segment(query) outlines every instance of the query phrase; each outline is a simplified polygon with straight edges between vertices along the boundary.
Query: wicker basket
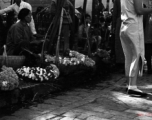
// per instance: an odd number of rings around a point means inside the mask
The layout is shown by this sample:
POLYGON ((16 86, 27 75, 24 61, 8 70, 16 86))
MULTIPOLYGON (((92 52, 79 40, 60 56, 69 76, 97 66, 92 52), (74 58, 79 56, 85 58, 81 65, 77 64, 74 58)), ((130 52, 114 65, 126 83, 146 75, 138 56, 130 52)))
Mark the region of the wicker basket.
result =
POLYGON ((11 68, 16 69, 20 67, 24 64, 25 58, 25 56, 7 56, 6 50, 6 46, 4 46, 4 51, 2 56, 0 56, 0 66, 4 65, 8 67, 13 67, 11 68))

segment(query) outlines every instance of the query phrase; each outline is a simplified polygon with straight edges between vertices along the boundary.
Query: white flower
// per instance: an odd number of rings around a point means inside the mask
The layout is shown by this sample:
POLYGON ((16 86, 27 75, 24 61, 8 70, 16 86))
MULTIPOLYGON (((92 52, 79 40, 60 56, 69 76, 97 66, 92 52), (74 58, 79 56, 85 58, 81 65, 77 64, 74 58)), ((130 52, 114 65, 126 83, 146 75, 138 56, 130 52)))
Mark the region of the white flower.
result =
POLYGON ((3 81, 2 84, 2 86, 6 87, 8 83, 8 81, 3 81))
POLYGON ((47 58, 46 60, 45 58, 45 62, 48 62, 47 58))
POLYGON ((28 75, 30 76, 29 77, 33 79, 35 79, 35 75, 32 73, 28 75))
POLYGON ((50 74, 52 73, 48 73, 48 76, 52 75, 50 74))
POLYGON ((38 76, 40 77, 40 81, 43 81, 43 77, 42 76, 38 76))

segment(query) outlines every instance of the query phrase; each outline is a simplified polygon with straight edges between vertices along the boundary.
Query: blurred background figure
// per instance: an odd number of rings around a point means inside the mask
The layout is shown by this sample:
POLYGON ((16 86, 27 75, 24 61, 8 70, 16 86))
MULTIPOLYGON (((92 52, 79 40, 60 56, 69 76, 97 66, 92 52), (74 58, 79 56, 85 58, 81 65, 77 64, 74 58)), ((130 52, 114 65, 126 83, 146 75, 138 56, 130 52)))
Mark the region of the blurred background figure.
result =
POLYGON ((143 21, 144 25, 144 32, 145 46, 145 58, 147 62, 147 67, 148 71, 147 72, 148 74, 152 73, 151 64, 152 49, 152 14, 146 14, 146 16, 145 14, 143 18, 144 22, 143 21))
MULTIPOLYGON (((13 4, 9 6, 8 7, 1 10, 0 9, 0 13, 1 15, 5 13, 14 12, 14 24, 17 20, 17 16, 19 12, 22 8, 28 8, 32 13, 32 6, 28 3, 21 0, 15 0, 13 4)), ((29 24, 31 30, 34 36, 35 35, 37 34, 35 27, 35 24, 32 16, 32 19, 30 23, 29 24)))
POLYGON ((114 3, 113 14, 112 29, 114 30, 112 30, 115 36, 114 38, 115 42, 115 62, 117 67, 124 68, 124 64, 125 58, 124 60, 124 55, 121 43, 119 34, 120 32, 121 20, 121 16, 120 18, 121 14, 121 11, 120 0, 115 0, 114 3))
POLYGON ((89 31, 91 23, 91 16, 88 14, 84 15, 86 16, 82 16, 80 22, 78 30, 78 46, 83 48, 86 49, 86 45, 88 37, 87 39, 88 34, 89 36, 89 31))

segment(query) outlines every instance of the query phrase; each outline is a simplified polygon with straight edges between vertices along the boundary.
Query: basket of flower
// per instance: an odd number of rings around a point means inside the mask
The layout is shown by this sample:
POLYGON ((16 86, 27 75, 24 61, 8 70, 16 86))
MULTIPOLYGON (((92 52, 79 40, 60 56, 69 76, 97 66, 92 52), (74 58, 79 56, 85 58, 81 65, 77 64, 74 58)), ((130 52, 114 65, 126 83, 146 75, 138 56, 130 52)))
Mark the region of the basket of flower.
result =
POLYGON ((45 57, 45 62, 50 64, 51 63, 55 64, 59 68, 61 75, 67 75, 77 71, 79 71, 80 66, 84 66, 89 65, 94 66, 95 62, 90 60, 88 60, 88 57, 75 51, 68 51, 68 55, 66 56, 61 56, 59 52, 60 52, 59 47, 60 49, 60 40, 62 27, 63 17, 63 8, 62 10, 60 20, 59 31, 57 39, 55 54, 55 56, 48 55, 44 55, 45 41, 42 48, 42 60, 44 60, 43 57, 45 57))
POLYGON ((12 90, 18 87, 19 83, 19 79, 17 74, 16 73, 13 69, 14 68, 4 66, 3 65, 2 70, 0 73, 0 89, 6 91, 12 90))
POLYGON ((2 56, 0 56, 0 66, 3 66, 4 65, 8 67, 13 67, 11 68, 16 69, 20 67, 24 64, 25 60, 25 56, 21 55, 16 56, 18 55, 14 56, 15 55, 7 55, 6 49, 6 45, 4 45, 4 51, 2 56))
POLYGON ((52 63, 57 65, 60 71, 61 75, 67 75, 75 72, 81 70, 92 67, 95 65, 95 61, 90 58, 87 56, 80 53, 76 51, 69 51, 69 52, 68 56, 64 57, 59 56, 58 58, 58 62, 56 64, 56 58, 57 60, 56 56, 46 55, 45 56, 45 62, 48 63, 52 63))
POLYGON ((58 78, 59 74, 59 69, 55 66, 57 65, 51 64, 45 68, 35 67, 29 67, 23 66, 23 67, 16 70, 16 72, 21 79, 22 77, 22 80, 26 80, 36 82, 49 82, 54 80, 58 78))
POLYGON ((69 54, 69 56, 71 56, 76 58, 81 62, 79 63, 87 67, 94 67, 95 65, 95 61, 86 55, 83 54, 76 51, 70 51, 69 54))
POLYGON ((58 63, 55 62, 56 58, 56 56, 54 56, 46 55, 45 60, 46 63, 50 64, 51 63, 56 64, 60 71, 61 75, 66 75, 73 72, 78 66, 79 62, 77 59, 73 58, 65 57, 61 57, 60 55, 58 63))

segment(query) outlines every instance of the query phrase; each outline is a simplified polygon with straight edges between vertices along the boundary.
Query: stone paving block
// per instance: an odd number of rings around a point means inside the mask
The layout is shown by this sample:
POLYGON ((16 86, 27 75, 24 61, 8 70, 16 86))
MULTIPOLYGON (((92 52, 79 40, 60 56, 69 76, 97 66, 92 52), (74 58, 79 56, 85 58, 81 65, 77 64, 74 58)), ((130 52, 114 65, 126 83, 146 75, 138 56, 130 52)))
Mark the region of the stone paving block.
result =
POLYGON ((54 117, 56 118, 47 119, 50 120, 60 120, 64 117, 54 117))
POLYGON ((101 106, 106 109, 109 109, 119 111, 123 111, 127 109, 127 108, 124 104, 120 104, 110 99, 104 98, 100 99, 102 98, 98 99, 96 99, 95 102, 97 105, 98 103, 100 107, 101 106))
POLYGON ((136 108, 146 110, 149 108, 149 105, 143 105, 147 102, 149 102, 147 100, 139 98, 132 97, 124 95, 123 97, 123 93, 121 96, 121 94, 119 95, 113 94, 116 95, 117 99, 118 99, 123 102, 131 108, 136 108))
POLYGON ((90 93, 90 90, 88 89, 77 88, 72 91, 79 92, 83 92, 90 93))
POLYGON ((73 102, 77 101, 82 100, 82 98, 78 96, 73 96, 66 95, 62 96, 58 96, 54 98, 57 99, 66 101, 73 102))
POLYGON ((110 115, 118 116, 126 118, 133 119, 139 115, 132 113, 128 113, 121 111, 123 112, 120 112, 112 110, 108 110, 104 113, 112 114, 110 115))
POLYGON ((131 119, 126 117, 120 116, 115 116, 110 119, 111 120, 133 120, 131 119))
POLYGON ((127 108, 121 105, 115 104, 117 103, 112 102, 108 104, 106 104, 106 101, 104 105, 103 103, 104 108, 110 110, 121 111, 125 111, 127 108))
POLYGON ((90 103, 95 101, 97 97, 95 96, 97 95, 90 95, 90 96, 83 99, 81 100, 86 101, 89 103, 90 101, 90 103))
POLYGON ((1 120, 27 120, 29 119, 20 118, 12 116, 6 116, 1 118, 0 119, 1 120))
POLYGON ((152 117, 152 112, 150 111, 144 111, 136 109, 128 109, 130 110, 126 110, 125 112, 130 114, 130 113, 134 114, 138 116, 143 116, 152 117))
POLYGON ((76 118, 83 119, 85 119, 91 116, 95 115, 95 113, 90 111, 87 112, 86 110, 83 114, 82 112, 81 115, 76 118))
POLYGON ((108 119, 112 117, 113 115, 105 113, 96 112, 92 111, 87 111, 83 112, 80 116, 77 117, 80 119, 85 119, 91 116, 95 116, 100 118, 104 118, 108 119))
POLYGON ((59 120, 79 120, 81 119, 69 117, 64 117, 61 119, 59 120))
POLYGON ((62 115, 62 116, 75 118, 81 114, 81 112, 73 111, 75 110, 71 110, 69 111, 62 115))
POLYGON ((39 104, 35 107, 31 106, 30 109, 32 110, 43 111, 43 113, 48 113, 46 112, 52 111, 60 107, 57 107, 59 106, 45 104, 39 104))
POLYGON ((82 109, 78 107, 79 108, 75 108, 69 111, 69 112, 73 112, 77 114, 81 114, 86 112, 86 110, 82 109))
POLYGON ((51 112, 52 114, 59 115, 63 114, 75 108, 76 107, 72 105, 70 106, 62 107, 51 112))
POLYGON ((86 119, 87 120, 108 120, 110 119, 100 118, 95 116, 91 116, 86 119))
POLYGON ((148 111, 152 111, 152 107, 150 106, 149 105, 148 111))
POLYGON ((48 113, 37 117, 31 120, 43 120, 50 119, 55 117, 56 116, 50 113, 48 113))
POLYGON ((82 106, 90 103, 90 99, 89 101, 85 100, 81 100, 83 101, 79 101, 72 104, 73 106, 77 107, 81 107, 82 106))
POLYGON ((90 94, 89 92, 80 91, 78 96, 82 98, 85 98, 91 95, 90 94))
POLYGON ((41 115, 44 114, 43 112, 35 111, 27 109, 19 109, 21 110, 17 111, 13 114, 11 115, 21 118, 28 119, 32 119, 41 115))
POLYGON ((100 112, 104 112, 105 110, 103 106, 99 106, 98 104, 86 104, 88 105, 81 106, 80 109, 88 110, 93 111, 100 112))
POLYGON ((95 112, 95 115, 93 115, 99 118, 110 119, 112 116, 113 118, 113 115, 108 113, 105 113, 95 112))
MULTIPOLYGON (((116 96, 112 95, 112 93, 105 93, 107 94, 102 94, 100 98, 96 99, 96 101, 98 104, 102 104, 104 100, 105 101, 109 100, 117 104, 125 109, 129 109, 129 106, 122 101, 119 100, 119 98, 118 100, 116 96)), ((119 95, 120 95, 120 94, 119 93, 119 95)), ((121 95, 122 95, 122 94, 121 93, 121 95)))
POLYGON ((142 116, 138 117, 133 120, 152 120, 152 117, 142 116))
POLYGON ((61 107, 66 105, 71 104, 71 102, 62 100, 52 99, 51 98, 43 101, 45 102, 43 103, 50 104, 61 107))

